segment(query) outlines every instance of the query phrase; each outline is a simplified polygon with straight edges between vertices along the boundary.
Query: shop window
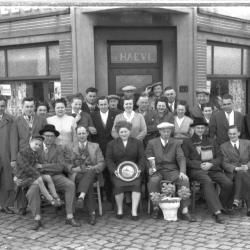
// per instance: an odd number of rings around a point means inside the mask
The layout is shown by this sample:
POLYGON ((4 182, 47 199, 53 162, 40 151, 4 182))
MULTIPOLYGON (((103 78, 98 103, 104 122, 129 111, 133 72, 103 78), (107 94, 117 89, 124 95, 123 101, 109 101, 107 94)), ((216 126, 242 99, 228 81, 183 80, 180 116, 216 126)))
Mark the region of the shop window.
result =
POLYGON ((210 99, 212 103, 216 103, 216 101, 218 96, 222 97, 224 94, 228 93, 233 96, 234 108, 234 110, 236 110, 244 114, 246 113, 246 80, 242 79, 212 79, 210 80, 209 81, 211 86, 210 99))
POLYGON ((46 52, 45 47, 35 47, 33 48, 11 49, 7 50, 8 57, 8 76, 12 77, 29 76, 41 76, 46 75, 46 52))
POLYGON ((49 74, 52 75, 58 75, 60 74, 59 59, 59 46, 57 45, 52 45, 48 47, 49 53, 49 74))
POLYGON ((0 50, 0 77, 5 77, 6 72, 5 71, 5 59, 4 50, 0 50))
POLYGON ((222 47, 218 46, 214 46, 214 74, 233 74, 237 75, 241 74, 241 49, 239 48, 222 47))

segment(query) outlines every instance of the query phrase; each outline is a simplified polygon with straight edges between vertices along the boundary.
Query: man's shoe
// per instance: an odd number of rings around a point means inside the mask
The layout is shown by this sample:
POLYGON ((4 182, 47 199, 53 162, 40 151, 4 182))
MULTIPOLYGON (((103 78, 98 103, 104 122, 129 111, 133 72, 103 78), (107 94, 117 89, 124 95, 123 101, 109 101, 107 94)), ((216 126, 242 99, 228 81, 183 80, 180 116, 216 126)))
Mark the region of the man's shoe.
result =
POLYGON ((213 215, 215 216, 215 219, 216 223, 223 224, 225 223, 225 221, 221 213, 213 215))
POLYGON ((247 210, 247 214, 246 214, 249 218, 250 216, 250 210, 247 210))
POLYGON ((27 212, 26 208, 20 208, 18 212, 19 215, 25 216, 27 213, 27 212))
POLYGON ((154 208, 151 216, 153 219, 158 219, 159 217, 159 208, 157 207, 158 208, 154 208))
POLYGON ((131 215, 131 219, 134 221, 138 221, 139 220, 139 216, 138 215, 136 216, 131 215))
POLYGON ((83 208, 84 204, 84 199, 82 198, 78 198, 76 201, 76 207, 79 208, 83 208))
POLYGON ((34 224, 31 228, 31 230, 37 231, 40 227, 43 227, 43 225, 41 221, 42 220, 36 220, 35 219, 34 224))
POLYGON ((195 217, 194 217, 188 212, 189 213, 181 214, 181 219, 184 220, 191 222, 196 222, 197 221, 195 217))
POLYGON ((0 211, 0 212, 8 214, 14 214, 14 211, 8 207, 3 207, 5 208, 1 208, 0 211))
POLYGON ((65 224, 67 225, 71 225, 73 227, 79 227, 82 225, 73 218, 70 219, 66 219, 65 224))
POLYGON ((96 223, 96 218, 95 213, 91 213, 89 219, 88 223, 91 225, 95 225, 96 223))

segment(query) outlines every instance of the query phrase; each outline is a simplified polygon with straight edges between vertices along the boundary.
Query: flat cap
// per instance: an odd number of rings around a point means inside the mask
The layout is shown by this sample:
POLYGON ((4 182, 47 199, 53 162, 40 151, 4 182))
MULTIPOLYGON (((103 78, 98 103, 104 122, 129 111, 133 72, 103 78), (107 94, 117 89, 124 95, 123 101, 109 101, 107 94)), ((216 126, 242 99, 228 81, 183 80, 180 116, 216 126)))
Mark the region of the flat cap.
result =
POLYGON ((136 87, 132 85, 126 85, 128 86, 124 86, 122 89, 122 91, 127 91, 136 90, 136 87))
POLYGON ((120 97, 118 95, 112 94, 113 95, 109 95, 107 96, 108 100, 115 99, 120 100, 120 97))
POLYGON ((208 89, 204 88, 197 88, 195 92, 197 93, 195 94, 204 93, 208 95, 210 95, 210 91, 208 89))
POLYGON ((174 124, 167 122, 163 122, 157 125, 158 130, 159 129, 168 128, 173 128, 174 126, 174 124))

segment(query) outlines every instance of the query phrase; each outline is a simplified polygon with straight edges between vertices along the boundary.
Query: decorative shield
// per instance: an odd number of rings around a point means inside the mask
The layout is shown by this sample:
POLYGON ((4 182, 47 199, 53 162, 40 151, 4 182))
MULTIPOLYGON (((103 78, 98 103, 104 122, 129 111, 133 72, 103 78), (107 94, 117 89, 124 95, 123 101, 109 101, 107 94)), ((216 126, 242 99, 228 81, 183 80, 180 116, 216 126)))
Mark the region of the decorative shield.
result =
POLYGON ((134 162, 129 161, 125 161, 119 164, 115 173, 117 177, 124 181, 129 182, 134 180, 139 176, 141 171, 140 171, 138 167, 134 162))

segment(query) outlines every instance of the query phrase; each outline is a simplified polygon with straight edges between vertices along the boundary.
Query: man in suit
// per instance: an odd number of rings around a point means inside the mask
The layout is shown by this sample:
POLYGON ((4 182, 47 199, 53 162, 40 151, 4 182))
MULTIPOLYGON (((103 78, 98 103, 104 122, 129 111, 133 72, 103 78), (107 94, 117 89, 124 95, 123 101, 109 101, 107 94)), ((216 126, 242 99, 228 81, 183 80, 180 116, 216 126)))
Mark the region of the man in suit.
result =
POLYGON ((97 91, 97 89, 93 87, 90 87, 86 89, 85 101, 82 105, 82 111, 89 113, 89 114, 93 112, 98 111, 98 108, 96 104, 97 96, 98 89, 97 91))
POLYGON ((221 145, 221 149, 223 156, 223 162, 222 162, 225 173, 234 181, 234 196, 233 207, 238 207, 241 198, 245 199, 247 206, 247 216, 250 216, 250 140, 239 139, 240 133, 238 127, 235 125, 231 125, 228 130, 228 135, 230 140, 226 142, 221 145))
POLYGON ((96 130, 93 124, 93 122, 90 114, 81 110, 83 102, 80 96, 76 95, 72 97, 71 102, 71 106, 72 110, 71 112, 71 116, 75 117, 77 125, 78 126, 83 126, 88 129, 91 134, 96 134, 96 130))
POLYGON ((95 203, 93 193, 93 184, 98 174, 102 172, 105 166, 104 159, 103 155, 100 148, 98 144, 87 141, 88 133, 86 128, 80 125, 76 130, 78 142, 74 145, 72 155, 72 162, 73 166, 71 170, 75 173, 75 180, 77 188, 77 193, 79 194, 78 198, 77 203, 82 205, 82 204, 86 197, 88 207, 89 211, 89 224, 94 225, 96 224, 95 207, 95 203))
POLYGON ((12 174, 12 170, 10 165, 11 157, 10 136, 14 118, 5 112, 7 105, 7 101, 4 96, 0 95, 0 151, 0 212, 11 214, 15 213, 9 208, 13 206, 14 198, 14 186, 12 174))
MULTIPOLYGON (((66 215, 66 219, 65 224, 68 224, 74 227, 79 227, 80 223, 75 220, 73 216, 73 205, 75 194, 75 183, 64 176, 63 172, 67 169, 67 165, 65 163, 64 151, 60 145, 56 145, 55 142, 56 137, 58 137, 60 133, 56 130, 54 125, 46 124, 38 133, 44 137, 43 151, 41 156, 42 160, 41 169, 41 173, 51 175, 55 186, 56 190, 64 192, 65 198, 66 215)), ((41 219, 41 214, 40 207, 41 203, 40 190, 38 184, 32 184, 29 188, 26 195, 30 207, 35 221, 34 230, 38 230, 42 226, 41 219)))
POLYGON ((201 185, 203 189, 205 199, 210 210, 213 214, 217 223, 224 223, 224 219, 221 214, 222 210, 225 211, 229 211, 226 209, 231 208, 231 195, 233 187, 233 183, 223 172, 221 166, 222 160, 222 156, 218 144, 213 140, 204 135, 207 124, 202 118, 196 118, 191 126, 194 128, 194 133, 192 137, 183 141, 182 147, 184 154, 186 158, 187 164, 188 175, 192 181, 198 181, 201 185), (219 184, 221 189, 219 198, 213 182, 219 184))
MULTIPOLYGON (((94 125, 97 131, 98 132, 94 135, 92 137, 93 142, 95 142, 99 144, 103 154, 104 156, 106 153, 106 148, 107 144, 114 138, 111 136, 111 132, 114 122, 116 115, 120 113, 118 111, 110 110, 109 108, 108 101, 107 97, 102 97, 98 98, 97 104, 100 111, 97 111, 91 114, 94 125)), ((104 188, 106 192, 107 199, 111 202, 112 192, 112 185, 109 173, 107 169, 105 169, 103 173, 105 181, 104 188)))
POLYGON ((218 144, 220 145, 229 140, 228 133, 227 133, 229 126, 233 125, 237 125, 238 128, 241 134, 241 138, 245 138, 245 128, 244 117, 240 112, 236 111, 233 110, 233 98, 230 94, 225 94, 222 98, 222 110, 215 112, 211 117, 211 119, 209 125, 209 129, 210 137, 212 138, 216 138, 218 144))
POLYGON ((167 99, 167 107, 170 112, 175 113, 177 105, 176 100, 176 94, 175 90, 171 87, 166 87, 164 91, 164 95, 167 99))
POLYGON ((35 135, 39 133, 39 132, 47 123, 46 119, 42 117, 36 115, 34 111, 35 109, 35 103, 33 98, 24 98, 22 102, 22 115, 17 117, 13 124, 10 140, 11 146, 11 164, 14 168, 16 163, 17 154, 20 150, 21 149, 27 146, 32 135, 35 135))
POLYGON ((210 96, 209 97, 210 93, 207 89, 203 89, 200 88, 196 89, 196 93, 197 103, 194 107, 190 109, 190 117, 194 119, 195 118, 202 118, 203 116, 201 106, 209 102, 210 96))
MULTIPOLYGON (((153 193, 160 193, 160 184, 162 180, 166 180, 176 184, 179 188, 183 186, 189 189, 189 182, 188 178, 186 174, 186 162, 180 143, 174 139, 170 137, 172 130, 174 127, 173 123, 163 122, 156 127, 159 129, 160 137, 158 137, 149 141, 147 146, 146 153, 147 158, 155 157, 156 172, 151 168, 149 168, 149 179, 148 186, 149 194, 152 196, 153 193)), ((190 222, 196 221, 196 219, 191 216, 188 210, 188 206, 190 203, 190 199, 189 198, 181 200, 181 218, 190 222)), ((152 217, 156 219, 158 216, 159 206, 153 203, 153 212, 152 217)))

